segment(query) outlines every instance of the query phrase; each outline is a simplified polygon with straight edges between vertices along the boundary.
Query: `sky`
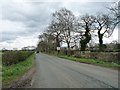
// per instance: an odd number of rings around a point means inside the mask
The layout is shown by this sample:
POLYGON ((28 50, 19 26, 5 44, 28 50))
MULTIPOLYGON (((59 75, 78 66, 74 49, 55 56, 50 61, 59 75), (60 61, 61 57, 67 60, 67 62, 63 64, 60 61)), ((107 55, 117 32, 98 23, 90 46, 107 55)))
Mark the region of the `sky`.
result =
MULTIPOLYGON (((52 13, 53 13, 57 10, 62 9, 60 8, 65 8, 72 11, 75 16, 78 16, 83 15, 87 13, 91 14, 102 13, 107 13, 109 9, 105 8, 110 6, 115 2, 119 0, 0 0, 0 49, 4 48, 9 49, 17 48, 20 49, 23 47, 30 46, 37 46, 38 41, 38 35, 42 34, 50 23, 52 17, 52 13)), ((108 43, 112 41, 113 40, 117 40, 118 38, 118 29, 116 28, 113 33, 113 34, 110 38, 106 38, 104 39, 104 43, 108 43)))

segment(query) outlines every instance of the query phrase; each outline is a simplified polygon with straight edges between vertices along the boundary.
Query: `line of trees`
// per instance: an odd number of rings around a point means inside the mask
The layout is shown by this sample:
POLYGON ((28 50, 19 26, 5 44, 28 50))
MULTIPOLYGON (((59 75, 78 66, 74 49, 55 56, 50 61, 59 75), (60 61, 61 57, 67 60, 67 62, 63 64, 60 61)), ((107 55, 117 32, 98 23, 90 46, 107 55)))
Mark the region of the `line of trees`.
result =
POLYGON ((61 9, 52 14, 52 20, 51 22, 43 34, 39 35, 39 39, 38 48, 36 48, 40 50, 41 51, 49 52, 52 51, 56 51, 57 49, 57 47, 61 47, 62 43, 66 43, 67 44, 67 48, 68 52, 69 52, 72 45, 76 45, 76 43, 79 43, 80 49, 81 51, 85 51, 88 43, 91 41, 92 37, 94 34, 98 37, 99 41, 99 51, 103 51, 104 47, 103 41, 103 37, 107 37, 108 38, 112 35, 113 31, 119 22, 120 22, 118 18, 119 18, 119 14, 117 8, 109 8, 112 13, 108 14, 104 14, 102 13, 98 15, 92 15, 86 14, 82 16, 76 17, 75 16, 71 11, 65 8, 61 8, 61 9))

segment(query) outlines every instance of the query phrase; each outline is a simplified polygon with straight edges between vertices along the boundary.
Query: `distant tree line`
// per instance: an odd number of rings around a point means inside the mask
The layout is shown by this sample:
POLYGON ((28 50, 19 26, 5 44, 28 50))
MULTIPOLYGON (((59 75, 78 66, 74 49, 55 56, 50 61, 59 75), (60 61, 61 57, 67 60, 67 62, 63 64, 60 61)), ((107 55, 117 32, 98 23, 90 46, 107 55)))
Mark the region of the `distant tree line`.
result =
POLYGON ((61 47, 62 44, 65 43, 67 44, 67 49, 69 53, 71 47, 76 44, 79 43, 80 49, 81 51, 85 51, 87 46, 90 42, 94 36, 97 36, 99 40, 99 51, 103 51, 104 50, 103 37, 107 37, 108 38, 112 35, 113 31, 115 28, 119 23, 120 22, 118 8, 114 7, 108 9, 112 12, 107 14, 102 13, 94 15, 91 15, 87 14, 77 17, 69 10, 65 8, 61 8, 61 9, 52 14, 52 18, 51 22, 43 34, 39 35, 39 41, 37 49, 38 50, 45 52, 57 51, 57 47, 61 47))

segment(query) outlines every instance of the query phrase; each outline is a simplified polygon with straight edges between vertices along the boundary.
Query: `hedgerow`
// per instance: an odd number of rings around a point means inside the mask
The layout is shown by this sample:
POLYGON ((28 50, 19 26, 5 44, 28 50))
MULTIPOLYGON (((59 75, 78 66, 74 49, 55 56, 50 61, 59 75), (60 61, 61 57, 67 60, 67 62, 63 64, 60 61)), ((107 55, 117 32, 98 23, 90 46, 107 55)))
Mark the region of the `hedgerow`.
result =
POLYGON ((27 58, 35 52, 31 51, 6 51, 8 52, 4 52, 2 56, 2 64, 7 66, 10 65, 18 63, 22 61, 26 60, 26 58, 27 58))

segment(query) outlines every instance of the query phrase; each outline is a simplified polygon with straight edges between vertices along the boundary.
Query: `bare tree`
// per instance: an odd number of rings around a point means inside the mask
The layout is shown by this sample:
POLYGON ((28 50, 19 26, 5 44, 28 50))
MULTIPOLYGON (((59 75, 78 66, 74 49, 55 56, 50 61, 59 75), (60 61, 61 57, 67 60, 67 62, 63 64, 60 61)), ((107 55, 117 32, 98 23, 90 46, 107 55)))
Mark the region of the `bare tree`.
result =
POLYGON ((112 5, 114 6, 112 6, 109 8, 107 8, 111 11, 110 15, 113 15, 110 17, 112 17, 114 24, 115 28, 120 22, 120 1, 116 2, 112 5))
POLYGON ((91 39, 91 33, 90 32, 94 29, 95 17, 93 16, 87 15, 87 14, 83 16, 82 16, 78 22, 77 27, 77 28, 76 32, 79 33, 80 38, 81 50, 81 51, 85 51, 87 45, 91 39))
POLYGON ((73 38, 74 33, 73 30, 74 32, 74 27, 75 17, 71 11, 64 8, 63 9, 62 8, 58 14, 58 15, 62 16, 61 19, 62 23, 61 21, 62 25, 62 28, 63 40, 66 44, 67 42, 67 47, 69 51, 70 47, 70 44, 73 38))
POLYGON ((41 40, 39 41, 37 49, 41 51, 48 52, 56 50, 55 49, 55 37, 53 35, 46 33, 41 34, 43 35, 39 35, 39 37, 41 40), (42 38, 43 39, 41 39, 41 38, 42 38))
POLYGON ((108 38, 109 37, 110 37, 114 29, 114 26, 111 18, 106 14, 100 14, 102 15, 98 15, 96 18, 96 25, 95 23, 96 30, 99 30, 97 32, 99 40, 99 50, 102 51, 103 51, 103 38, 104 36, 108 38))
POLYGON ((39 40, 42 41, 44 40, 44 38, 43 34, 42 34, 38 36, 39 40))
POLYGON ((60 43, 62 40, 61 32, 62 34, 61 24, 59 23, 54 22, 56 21, 52 21, 48 28, 47 32, 51 35, 53 35, 55 37, 56 43, 56 47, 60 47, 60 43))
POLYGON ((53 19, 52 23, 49 28, 50 28, 51 31, 49 32, 53 32, 56 37, 57 45, 57 46, 61 46, 58 44, 62 41, 66 43, 67 43, 68 50, 70 50, 70 44, 72 39, 72 35, 73 31, 72 33, 74 26, 73 26, 75 18, 72 12, 71 11, 66 9, 67 8, 63 8, 59 10, 54 13, 53 14, 53 19))

